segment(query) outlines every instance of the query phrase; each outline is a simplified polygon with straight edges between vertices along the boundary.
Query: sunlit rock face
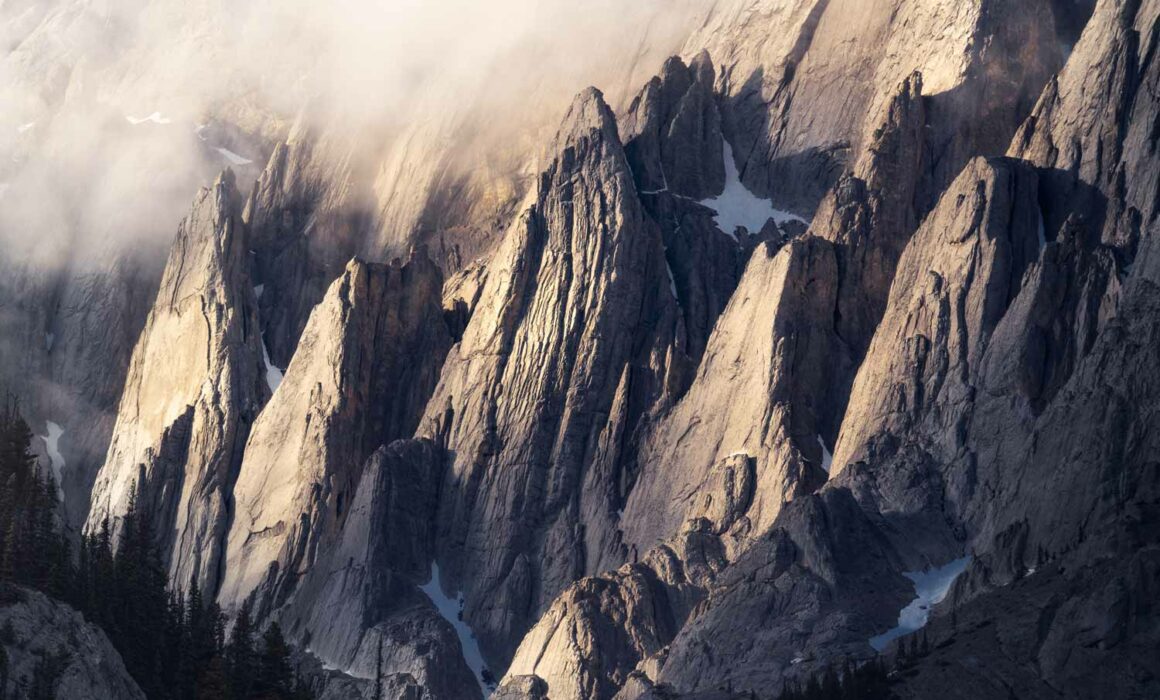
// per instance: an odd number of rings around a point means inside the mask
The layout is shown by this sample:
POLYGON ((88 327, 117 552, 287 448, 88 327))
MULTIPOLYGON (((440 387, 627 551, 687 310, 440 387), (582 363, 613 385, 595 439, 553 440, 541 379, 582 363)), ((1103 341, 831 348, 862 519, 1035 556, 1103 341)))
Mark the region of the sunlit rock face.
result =
POLYGON ((174 242, 154 305, 135 349, 106 460, 94 487, 87 529, 97 531, 107 517, 117 532, 117 522, 133 502, 152 513, 173 580, 186 582, 195 577, 205 590, 215 590, 221 574, 222 549, 229 520, 229 502, 249 429, 269 393, 263 378, 256 302, 249 274, 247 240, 239 218, 241 202, 232 173, 226 171, 210 189, 202 190, 174 242))
POLYGON ((235 610, 247 596, 255 595, 262 614, 281 606, 294 592, 301 578, 334 545, 355 499, 365 461, 378 447, 413 433, 451 343, 440 305, 441 274, 421 250, 409 260, 383 265, 353 260, 313 312, 283 381, 253 426, 234 490, 234 516, 229 535, 225 575, 220 598, 224 607, 235 610))
POLYGON ((493 260, 479 303, 460 343, 449 358, 422 429, 428 434, 443 434, 453 459, 441 496, 439 560, 450 581, 467 593, 466 618, 499 661, 511 654, 515 640, 557 591, 585 572, 586 560, 614 516, 614 472, 621 433, 631 429, 630 417, 665 391, 676 310, 665 271, 659 232, 643 214, 613 116, 598 90, 582 92, 569 110, 555 142, 556 160, 541 175, 534 195, 493 260))
MULTIPOLYGON (((525 639, 502 689, 515 696, 651 698, 664 693, 706 693, 726 687, 744 693, 803 678, 845 658, 867 658, 923 592, 911 583, 954 567, 954 584, 923 623, 936 651, 897 687, 904 697, 1001 695, 1013 687, 1032 698, 1066 689, 1077 697, 1107 683, 1127 693, 1156 632, 1152 608, 1125 617, 1102 604, 1129 605, 1155 582, 1155 531, 1135 525, 1155 493, 1149 433, 1153 382, 1136 374, 1152 334, 1151 230, 1153 155, 1131 136, 1150 121, 1155 101, 1138 99, 1134 86, 1111 92, 1081 90, 1082 76, 1131 74, 1132 85, 1148 85, 1153 67, 1125 37, 1156 19, 1156 8, 1100 3, 1059 79, 1049 81, 1034 113, 1013 140, 1009 153, 1029 159, 975 159, 966 164, 913 235, 891 236, 923 211, 921 187, 903 175, 927 155, 915 154, 913 125, 932 119, 914 81, 899 91, 883 123, 900 126, 892 137, 876 130, 862 163, 880 158, 877 177, 860 166, 835 189, 812 230, 847 254, 837 273, 849 296, 837 302, 841 344, 858 362, 847 406, 841 405, 831 479, 820 491, 785 503, 759 539, 738 551, 729 540, 759 481, 745 455, 732 455, 689 492, 689 530, 717 538, 726 563, 694 583, 661 576, 656 553, 680 551, 658 531, 638 567, 579 582, 565 592, 525 639), (1032 618, 1049 628, 1044 646, 1014 655, 1046 664, 1031 672, 997 649, 1032 618), (669 604, 691 591, 705 600, 687 617, 669 604), (899 178, 908 184, 865 195, 865 183, 899 178), (1073 655, 1076 634, 1093 643, 1091 654, 1073 655), (1081 633, 1072 611, 1093 625, 1081 633), (1104 145, 1082 149, 1096 133, 1104 145), (636 612, 663 610, 662 620, 636 612), (1113 129, 1109 114, 1128 119, 1113 129), (654 580, 644 591, 632 581, 654 580), (1026 604, 1028 615, 1008 612, 1026 604)), ((691 400, 713 364, 712 339, 699 375, 684 400, 691 400)), ((757 256, 714 333, 726 330, 757 256)), ((637 509, 632 506, 649 477, 642 476, 621 524, 630 533, 637 509)), ((685 423, 691 436, 713 424, 713 410, 685 423)), ((688 439, 676 459, 703 449, 704 439, 688 439)), ((745 406, 734 390, 718 412, 745 406)), ((656 482, 666 485, 689 471, 677 469, 656 482)))
POLYGON ((1018 5, 980 0, 964 3, 895 1, 869 4, 856 0, 738 0, 716 4, 685 47, 688 54, 707 48, 718 67, 724 129, 733 144, 743 179, 755 192, 771 196, 777 206, 810 217, 827 190, 856 159, 865 143, 865 127, 891 98, 895 85, 914 71, 922 72, 932 111, 932 148, 937 157, 929 166, 937 177, 936 187, 927 192, 928 207, 972 154, 1002 154, 1012 133, 1031 108, 1044 82, 1062 63, 1062 47, 1056 35, 1054 2, 1043 0, 1018 5))
MULTIPOLYGON (((251 599, 260 625, 277 620, 325 697, 480 698, 606 700, 763 697, 835 669, 924 645, 890 687, 902 698, 1156 696, 1157 591, 1157 293, 1156 35, 1160 8, 1155 1, 728 0, 617 9, 619 20, 559 69, 571 32, 512 43, 480 63, 465 33, 450 53, 474 59, 448 82, 435 55, 388 119, 279 91, 276 109, 259 90, 221 101, 184 136, 240 170, 198 195, 163 272, 115 253, 47 276, 14 257, 0 265, 0 378, 28 390, 43 463, 63 475, 66 510, 84 512, 94 467, 105 457, 86 527, 117 521, 132 501, 154 513, 174 581, 197 579, 231 614, 251 599), (644 13, 649 32, 622 40, 644 13)), ((117 128, 161 135, 189 116, 153 108, 116 116, 117 128)), ((333 75, 375 102, 395 96, 360 71, 333 75)), ((78 98, 83 71, 70 66, 46 96, 78 98)), ((31 189, 22 182, 0 190, 0 225, 21 200, 31 189)), ((21 159, 38 152, 31 125, 16 129, 21 159)), ((542 2, 532 25, 562 9, 542 2)))

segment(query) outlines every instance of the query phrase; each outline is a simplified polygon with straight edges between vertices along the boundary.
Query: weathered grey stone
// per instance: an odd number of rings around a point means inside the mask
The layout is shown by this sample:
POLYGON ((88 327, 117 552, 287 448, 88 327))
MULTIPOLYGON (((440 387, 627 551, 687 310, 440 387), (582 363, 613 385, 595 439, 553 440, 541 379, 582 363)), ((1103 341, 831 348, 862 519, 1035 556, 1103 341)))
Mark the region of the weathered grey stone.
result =
POLYGON ((378 265, 353 260, 313 313, 283 381, 254 425, 234 491, 234 515, 229 537, 225 576, 220 599, 225 609, 236 609, 246 597, 256 594, 261 615, 279 607, 289 599, 302 578, 336 542, 356 494, 366 460, 378 447, 413 433, 451 342, 440 307, 441 275, 421 251, 405 264, 378 265))
POLYGON ((7 687, 0 687, 0 693, 14 698, 19 696, 19 683, 29 688, 36 665, 57 656, 63 659, 61 672, 54 689, 55 697, 83 700, 144 700, 145 696, 127 672, 119 655, 100 628, 86 622, 79 612, 32 590, 7 584, 0 584, 0 625, 5 631, 0 640, 6 657, 7 687))
POLYGON ((249 275, 247 239, 239 217, 240 202, 233 174, 227 170, 210 189, 202 190, 174 240, 156 300, 133 355, 106 461, 94 487, 87 528, 94 531, 109 517, 115 534, 132 498, 153 516, 172 580, 186 582, 195 576, 203 590, 215 591, 220 580, 225 535, 229 526, 229 501, 250 426, 270 392, 262 377, 262 354, 254 293, 249 275))

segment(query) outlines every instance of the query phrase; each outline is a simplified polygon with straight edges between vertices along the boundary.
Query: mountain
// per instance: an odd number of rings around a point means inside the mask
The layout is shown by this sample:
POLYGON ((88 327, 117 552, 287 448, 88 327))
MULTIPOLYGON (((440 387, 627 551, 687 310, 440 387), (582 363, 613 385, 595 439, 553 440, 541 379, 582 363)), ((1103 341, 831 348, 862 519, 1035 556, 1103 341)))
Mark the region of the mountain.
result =
MULTIPOLYGON (((206 592, 229 616, 252 614, 259 629, 276 622, 316 695, 329 698, 609 700, 836 696, 863 671, 901 698, 1150 697, 1159 693, 1160 518, 1156 454, 1160 320, 1156 127, 1160 2, 1145 0, 918 1, 736 0, 616 9, 592 6, 592 25, 554 3, 451 12, 460 41, 428 57, 403 34, 414 17, 400 10, 395 64, 417 76, 381 110, 384 73, 355 60, 380 30, 331 17, 343 43, 290 22, 318 51, 316 72, 299 55, 254 57, 252 45, 288 29, 220 38, 215 10, 142 0, 146 24, 95 23, 100 38, 176 16, 193 29, 175 45, 212 53, 211 95, 182 139, 169 136, 163 113, 128 123, 231 162, 173 159, 174 174, 132 201, 206 179, 161 260, 135 237, 111 239, 93 261, 56 240, 14 236, 15 222, 46 227, 46 215, 16 206, 33 192, 35 163, 68 151, 61 127, 96 92, 165 94, 135 62, 159 49, 134 30, 132 49, 37 61, 46 26, 77 33, 99 9, 0 10, 15 44, 4 64, 15 85, 35 80, 32 65, 56 65, 63 84, 27 110, 52 117, 47 134, 19 143, 11 193, 0 190, 0 235, 29 245, 0 255, 0 379, 43 433, 41 462, 64 483, 60 525, 95 534, 133 510, 148 513, 174 590, 206 592), (475 45, 494 19, 514 25, 495 49, 475 45), (522 31, 559 14, 565 28, 550 41, 522 31)), ((122 220, 67 193, 75 240, 122 220)), ((148 204, 166 222, 172 202, 148 204)))

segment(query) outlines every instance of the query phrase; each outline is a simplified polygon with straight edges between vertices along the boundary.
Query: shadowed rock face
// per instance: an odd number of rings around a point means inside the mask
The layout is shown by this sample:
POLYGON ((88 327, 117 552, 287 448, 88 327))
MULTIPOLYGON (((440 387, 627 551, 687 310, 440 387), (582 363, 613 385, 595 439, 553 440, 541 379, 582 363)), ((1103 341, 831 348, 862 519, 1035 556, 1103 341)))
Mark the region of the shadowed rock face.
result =
POLYGON ((6 601, 0 607, 0 625, 6 632, 0 644, 5 656, 5 692, 19 693, 32 685, 37 666, 54 655, 64 654, 63 667, 54 689, 57 696, 86 700, 144 700, 145 696, 124 667, 121 657, 100 628, 85 621, 81 613, 68 606, 29 589, 4 584, 0 591, 6 601))
POLYGON ((382 265, 352 261, 312 314, 284 380, 254 425, 234 491, 235 511, 229 538, 226 574, 220 599, 225 608, 234 609, 248 596, 255 593, 262 615, 286 603, 302 578, 336 541, 354 500, 365 460, 380 446, 413 432, 451 342, 440 307, 441 275, 421 251, 407 262, 382 265))
POLYGON ((642 553, 678 530, 686 519, 711 514, 719 535, 736 526, 735 538, 768 528, 784 501, 815 488, 826 479, 820 463, 803 459, 798 445, 816 445, 814 390, 826 369, 827 347, 837 339, 825 325, 810 322, 828 318, 834 305, 836 270, 832 246, 818 238, 809 237, 791 243, 775 255, 768 246, 755 251, 741 285, 715 328, 692 388, 675 408, 650 428, 641 448, 640 463, 646 466, 631 494, 621 522, 625 542, 642 553), (731 480, 753 482, 738 492, 732 507, 721 510, 706 487, 728 469, 738 470, 731 480))
MULTIPOLYGON (((367 695, 380 668, 388 695, 441 700, 480 694, 454 629, 425 594, 437 569, 445 591, 464 592, 465 614, 507 699, 717 698, 774 691, 835 664, 872 658, 869 640, 894 626, 915 592, 907 574, 970 555, 970 565, 930 622, 932 652, 895 684, 901 697, 1154 696, 1160 542, 1156 453, 1160 265, 1156 261, 1157 2, 973 2, 729 0, 710 7, 683 60, 672 58, 617 118, 594 88, 577 97, 515 217, 510 183, 482 187, 479 171, 458 181, 442 163, 420 163, 424 180, 404 207, 419 227, 380 232, 383 246, 426 235, 445 243, 438 264, 459 271, 446 281, 423 253, 389 266, 347 261, 368 236, 357 175, 315 153, 343 151, 304 135, 276 149, 241 218, 228 178, 199 200, 172 254, 160 295, 136 350, 108 463, 94 495, 106 512, 124 507, 132 479, 172 533, 175 572, 201 576, 231 610, 249 595, 317 660, 337 668, 325 696, 367 695), (748 187, 813 220, 807 230, 720 231, 704 201, 725 190, 729 149, 748 187), (287 377, 271 399, 262 379, 261 336, 287 377), (492 255, 491 233, 515 218, 492 255)), ((49 321, 34 308, 15 330, 35 337, 49 321)))
POLYGON ((735 231, 721 231, 714 220, 714 212, 699 202, 720 195, 726 187, 724 141, 713 85, 715 72, 709 55, 702 52, 687 66, 677 57, 666 61, 660 74, 644 86, 620 121, 625 152, 644 210, 660 229, 671 295, 679 301, 685 360, 674 374, 680 380, 678 395, 687 389, 715 323, 737 285, 749 255, 762 239, 783 240, 783 236, 772 224, 773 234, 764 237, 756 230, 737 240, 735 231))
POLYGON ((153 513, 173 581, 186 581, 195 576, 204 590, 216 590, 229 514, 229 500, 250 426, 269 392, 262 378, 262 357, 254 294, 248 271, 248 246, 239 218, 240 202, 232 174, 227 170, 210 189, 202 191, 174 241, 154 306, 134 351, 109 451, 94 488, 87 528, 96 530, 105 518, 111 518, 114 532, 135 493, 139 506, 153 513))
POLYGON ((733 143, 743 181, 758 193, 770 195, 780 208, 811 216, 826 193, 864 149, 866 129, 892 95, 894 86, 914 71, 922 72, 934 112, 929 140, 932 182, 924 197, 928 208, 971 156, 1001 154, 1050 75, 1062 65, 1061 43, 1057 40, 1053 4, 1047 0, 1017 4, 980 0, 969 2, 861 2, 857 0, 732 0, 715 5, 685 47, 690 54, 707 48, 719 67, 718 90, 722 95, 722 127, 733 143))
MULTIPOLYGON (((610 697, 588 678, 615 678, 618 699, 692 695, 720 688, 761 691, 847 658, 868 658, 868 639, 886 629, 914 593, 898 572, 919 570, 973 552, 972 562, 929 629, 936 650, 902 678, 897 691, 905 697, 982 697, 1015 691, 1022 697, 1083 697, 1104 687, 1126 695, 1154 690, 1147 650, 1160 635, 1150 595, 1156 584, 1156 479, 1149 425, 1154 421, 1155 327, 1156 268, 1150 224, 1156 171, 1152 149, 1124 146, 1156 109, 1131 88, 1115 94, 1067 87, 1077 78, 1135 65, 1133 84, 1148 85, 1155 65, 1131 38, 1155 24, 1160 8, 1101 3, 1062 76, 1050 85, 1010 151, 1031 161, 974 159, 951 185, 900 254, 881 316, 861 325, 875 328, 849 398, 834 457, 836 475, 817 493, 785 504, 768 530, 693 588, 704 600, 685 617, 664 603, 677 587, 666 581, 640 596, 677 623, 665 629, 652 616, 626 615, 636 600, 624 600, 635 572, 610 574, 617 586, 577 583, 527 638, 516 659, 533 658, 554 697, 610 697), (602 643, 559 645, 546 630, 587 629, 602 643), (1114 136, 1096 151, 1114 158, 1087 160, 1078 154, 1092 130, 1114 136), (1074 166, 1062 167, 1056 144, 1071 144, 1074 166), (567 606, 599 589, 598 604, 567 606)), ((735 459, 701 487, 707 532, 752 493, 743 462, 735 459)), ((832 201, 854 201, 853 216, 815 221, 814 230, 838 244, 876 239, 856 223, 872 208, 851 177, 832 201), (827 220, 841 223, 838 235, 825 233, 827 220)), ((528 667, 514 667, 506 688, 526 683, 528 667)), ((889 208, 892 217, 909 212, 905 199, 889 208)), ((882 287, 871 279, 859 283, 866 291, 882 287)), ((859 280, 839 267, 841 282, 859 280)), ((728 310, 717 329, 729 327, 728 310)))
MULTIPOLYGON (((162 264, 148 262, 149 254, 106 252, 95 259, 82 252, 58 269, 44 270, 4 257, 0 260, 0 346, 5 362, 0 363, 0 386, 22 399, 21 407, 36 435, 48 435, 49 420, 63 429, 57 447, 64 460, 61 483, 64 499, 64 516, 69 526, 79 531, 87 518, 93 486, 107 451, 132 353, 156 294, 162 264)), ((45 465, 50 462, 42 441, 33 443, 45 465)))
POLYGON ((387 677, 405 674, 433 700, 452 700, 480 697, 480 682, 467 666, 457 634, 417 586, 431 579, 430 559, 434 550, 436 508, 445 462, 445 453, 427 441, 398 441, 374 451, 364 467, 354 499, 333 543, 323 549, 304 575, 295 593, 274 614, 289 634, 321 661, 354 677, 371 681, 380 673, 387 677))

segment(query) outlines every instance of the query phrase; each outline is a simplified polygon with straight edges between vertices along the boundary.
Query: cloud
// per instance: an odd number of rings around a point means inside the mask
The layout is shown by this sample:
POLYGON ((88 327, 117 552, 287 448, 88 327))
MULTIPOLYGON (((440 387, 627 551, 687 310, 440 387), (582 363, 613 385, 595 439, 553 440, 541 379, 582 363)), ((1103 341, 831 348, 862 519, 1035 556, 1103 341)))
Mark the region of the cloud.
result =
POLYGON ((494 0, 94 0, 17 0, 0 4, 0 122, 0 238, 8 257, 48 264, 106 258, 128 248, 161 255, 199 185, 207 183, 220 168, 238 162, 230 154, 256 161, 250 174, 257 173, 270 146, 303 114, 321 130, 346 130, 350 142, 367 144, 366 152, 377 159, 419 124, 443 125, 422 131, 432 140, 470 132, 477 150, 509 150, 556 122, 569 98, 587 84, 599 84, 613 100, 623 97, 658 68, 660 59, 678 48, 700 4, 697 0, 494 0))

